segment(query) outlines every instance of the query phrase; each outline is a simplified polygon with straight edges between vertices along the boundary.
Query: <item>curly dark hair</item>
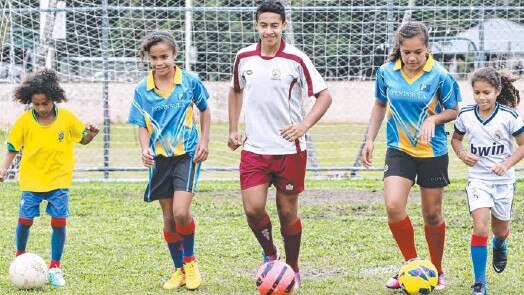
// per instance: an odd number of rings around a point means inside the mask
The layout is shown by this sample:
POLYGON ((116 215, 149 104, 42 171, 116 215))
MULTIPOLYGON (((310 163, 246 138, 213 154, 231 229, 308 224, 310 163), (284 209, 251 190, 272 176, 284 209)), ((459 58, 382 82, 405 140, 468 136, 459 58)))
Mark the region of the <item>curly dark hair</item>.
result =
POLYGON ((475 81, 483 81, 490 84, 497 89, 501 89, 500 93, 497 97, 496 101, 500 103, 509 107, 514 108, 519 104, 520 100, 520 96, 519 92, 512 83, 519 79, 518 77, 513 75, 512 73, 507 70, 497 70, 491 67, 483 67, 485 68, 480 68, 475 71, 472 77, 471 82, 473 88, 475 81))
POLYGON ((423 38, 425 46, 428 47, 429 43, 429 36, 428 31, 426 27, 423 23, 419 22, 408 22, 401 25, 397 30, 394 35, 394 44, 393 48, 391 52, 387 57, 386 62, 396 61, 397 59, 401 57, 400 48, 401 45, 405 39, 410 39, 416 36, 420 36, 423 38))
POLYGON ((30 104, 32 101, 33 94, 45 94, 52 101, 58 103, 67 101, 64 89, 59 84, 59 78, 55 71, 45 68, 37 70, 36 72, 27 75, 20 85, 14 89, 14 100, 24 104, 30 104))
POLYGON ((286 22, 286 13, 283 4, 278 1, 273 0, 269 0, 264 2, 257 8, 257 10, 255 15, 255 19, 257 22, 260 15, 261 14, 267 12, 275 13, 280 15, 282 22, 286 22))
POLYGON ((176 44, 174 36, 170 32, 164 31, 155 31, 146 35, 144 39, 141 44, 140 51, 142 63, 149 52, 151 47, 159 43, 164 42, 172 47, 173 53, 177 54, 178 48, 176 44))

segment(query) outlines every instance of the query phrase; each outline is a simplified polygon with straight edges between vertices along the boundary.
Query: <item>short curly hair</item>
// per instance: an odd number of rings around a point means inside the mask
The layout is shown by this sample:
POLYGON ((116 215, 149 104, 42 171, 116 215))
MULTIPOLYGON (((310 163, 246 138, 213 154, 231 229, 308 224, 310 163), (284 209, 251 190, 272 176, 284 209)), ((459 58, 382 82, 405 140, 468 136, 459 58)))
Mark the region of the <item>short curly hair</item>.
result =
POLYGON ((55 71, 45 68, 43 68, 26 76, 19 86, 14 89, 14 100, 24 104, 30 104, 32 101, 33 94, 45 94, 52 101, 58 103, 67 101, 64 89, 59 84, 59 78, 55 71))

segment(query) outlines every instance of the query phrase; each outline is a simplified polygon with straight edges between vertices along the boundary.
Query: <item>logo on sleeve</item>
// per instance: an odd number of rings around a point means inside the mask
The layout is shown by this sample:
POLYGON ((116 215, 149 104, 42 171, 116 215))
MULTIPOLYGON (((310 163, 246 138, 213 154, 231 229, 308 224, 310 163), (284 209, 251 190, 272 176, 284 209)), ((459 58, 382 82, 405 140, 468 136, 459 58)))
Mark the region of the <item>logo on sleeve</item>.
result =
POLYGON ((64 132, 62 131, 60 131, 58 135, 58 142, 62 142, 63 141, 65 136, 64 137, 64 132))

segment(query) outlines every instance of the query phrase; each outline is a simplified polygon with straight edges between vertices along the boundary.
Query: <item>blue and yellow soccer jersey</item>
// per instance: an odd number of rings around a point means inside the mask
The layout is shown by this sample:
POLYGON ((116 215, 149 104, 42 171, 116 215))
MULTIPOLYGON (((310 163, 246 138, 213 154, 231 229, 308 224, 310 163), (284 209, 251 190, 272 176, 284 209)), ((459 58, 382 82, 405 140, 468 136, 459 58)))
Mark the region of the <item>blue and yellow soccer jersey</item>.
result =
POLYGON ((167 93, 162 93, 156 90, 152 72, 136 86, 133 102, 129 114, 128 122, 147 129, 151 135, 149 145, 152 149, 155 155, 172 156, 182 155, 188 152, 192 157, 198 143, 198 132, 194 123, 193 116, 193 104, 195 104, 201 112, 207 109, 207 100, 209 96, 205 88, 198 77, 175 66, 174 88, 167 93))
POLYGON ((23 147, 23 153, 21 158, 19 174, 19 182, 20 190, 24 191, 39 192, 46 192, 58 189, 64 189, 69 188, 72 179, 74 164, 74 149, 73 144, 81 141, 85 132, 85 126, 71 111, 64 109, 55 107, 56 117, 55 121, 49 125, 45 126, 39 124, 32 110, 28 110, 17 119, 9 132, 7 139, 8 150, 15 152, 20 151, 23 147))
POLYGON ((419 130, 426 118, 439 113, 446 109, 451 109, 456 107, 461 98, 460 90, 456 81, 430 54, 422 70, 417 76, 410 79, 401 72, 401 62, 399 58, 396 62, 390 62, 380 67, 376 74, 375 91, 376 99, 387 104, 387 147, 403 151, 415 157, 437 157, 447 153, 447 135, 443 124, 435 126, 435 135, 429 144, 423 144, 418 139, 419 130))

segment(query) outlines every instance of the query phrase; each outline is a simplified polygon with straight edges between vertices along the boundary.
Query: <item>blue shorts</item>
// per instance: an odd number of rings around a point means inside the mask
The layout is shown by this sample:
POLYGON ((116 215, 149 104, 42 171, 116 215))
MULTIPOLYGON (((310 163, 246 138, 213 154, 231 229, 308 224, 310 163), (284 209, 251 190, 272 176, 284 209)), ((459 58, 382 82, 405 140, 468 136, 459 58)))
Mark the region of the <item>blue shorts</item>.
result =
POLYGON ((19 206, 19 218, 32 219, 35 217, 40 216, 40 204, 44 199, 48 202, 46 210, 46 213, 52 217, 59 218, 65 218, 69 216, 68 205, 69 193, 69 189, 59 189, 47 192, 35 192, 23 191, 22 194, 19 206))

